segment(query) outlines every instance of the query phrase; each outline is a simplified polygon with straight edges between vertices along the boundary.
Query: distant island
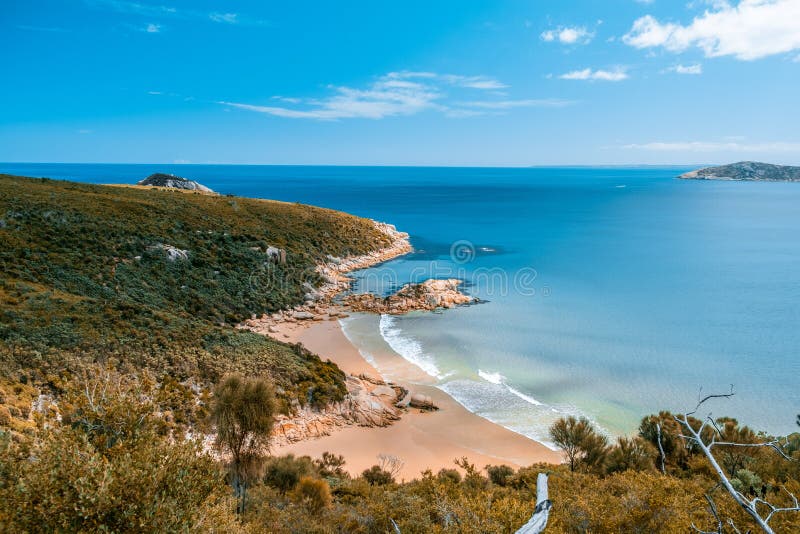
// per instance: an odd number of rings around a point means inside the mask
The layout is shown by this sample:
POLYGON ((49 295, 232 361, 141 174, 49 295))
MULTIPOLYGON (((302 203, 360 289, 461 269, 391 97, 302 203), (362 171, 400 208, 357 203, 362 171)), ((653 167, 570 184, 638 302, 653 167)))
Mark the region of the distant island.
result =
POLYGON ((745 161, 726 165, 703 168, 680 175, 679 178, 684 179, 715 180, 760 181, 772 181, 793 182, 800 181, 800 166, 786 166, 757 162, 745 161))
POLYGON ((189 190, 213 193, 213 190, 195 181, 185 178, 170 174, 160 173, 154 173, 137 183, 137 185, 144 186, 150 186, 189 190))

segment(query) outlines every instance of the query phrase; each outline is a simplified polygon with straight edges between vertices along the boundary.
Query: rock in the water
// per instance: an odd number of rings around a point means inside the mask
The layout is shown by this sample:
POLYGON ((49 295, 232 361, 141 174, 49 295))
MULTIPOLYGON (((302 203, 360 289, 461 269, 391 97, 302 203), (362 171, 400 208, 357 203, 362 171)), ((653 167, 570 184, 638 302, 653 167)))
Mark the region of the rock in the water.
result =
POLYGON ((190 190, 213 193, 213 190, 195 181, 185 178, 170 174, 160 173, 155 173, 138 182, 138 185, 145 186, 151 186, 173 188, 177 189, 190 190))
POLYGON ((473 297, 463 294, 458 290, 463 281, 456 279, 431 279, 419 284, 409 284, 405 286, 396 293, 387 297, 381 297, 370 293, 349 295, 345 299, 345 303, 355 311, 361 311, 377 313, 402 314, 416 310, 426 310, 430 311, 441 308, 448 308, 478 302, 473 297))

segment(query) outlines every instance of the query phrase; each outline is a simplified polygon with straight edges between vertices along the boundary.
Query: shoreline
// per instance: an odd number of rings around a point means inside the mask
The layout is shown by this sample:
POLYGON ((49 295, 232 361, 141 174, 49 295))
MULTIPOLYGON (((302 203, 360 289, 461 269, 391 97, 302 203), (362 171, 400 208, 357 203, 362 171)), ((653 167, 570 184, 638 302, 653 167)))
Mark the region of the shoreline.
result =
MULTIPOLYGON (((302 415, 286 423, 293 429, 299 421, 315 427, 313 433, 299 440, 280 443, 272 449, 274 453, 320 457, 324 451, 343 455, 346 461, 345 469, 354 476, 379 462, 378 455, 392 455, 404 461, 396 478, 408 480, 418 477, 425 469, 455 468, 454 460, 465 457, 479 468, 489 464, 506 464, 516 468, 540 462, 561 464, 561 455, 540 443, 471 412, 447 393, 436 387, 433 379, 412 363, 398 355, 392 365, 393 385, 427 397, 439 408, 433 412, 410 407, 399 410, 399 417, 382 425, 361 426, 354 421, 329 426, 317 431, 317 419, 302 415)), ((352 280, 347 273, 384 263, 413 251, 407 234, 396 230, 395 226, 374 221, 377 228, 393 240, 388 247, 365 255, 347 258, 328 258, 329 262, 321 264, 316 268, 325 281, 321 287, 309 291, 306 303, 291 309, 247 321, 240 327, 289 343, 300 343, 309 350, 334 363, 350 377, 367 377, 384 380, 379 370, 364 358, 357 347, 346 337, 339 320, 348 316, 351 307, 333 302, 334 297, 350 288, 352 280)))
MULTIPOLYGON (((385 454, 395 456, 403 460, 404 464, 397 478, 408 480, 418 477, 426 468, 436 472, 443 468, 455 468, 454 459, 465 457, 479 468, 489 465, 505 464, 517 468, 541 462, 557 464, 561 462, 561 455, 540 443, 503 427, 469 411, 448 394, 436 387, 431 379, 429 384, 420 384, 419 379, 425 373, 398 355, 406 369, 393 383, 431 397, 439 409, 435 411, 426 411, 410 408, 396 421, 385 427, 348 426, 334 431, 329 435, 318 437, 279 446, 274 449, 275 454, 291 454, 318 457, 327 452, 344 455, 346 462, 345 469, 355 476, 378 462, 378 455, 385 454)), ((303 344, 306 348, 335 363, 346 373, 354 375, 363 374, 381 378, 380 372, 362 356, 358 349, 347 339, 338 320, 287 326, 272 335, 289 335, 289 340, 303 344)))

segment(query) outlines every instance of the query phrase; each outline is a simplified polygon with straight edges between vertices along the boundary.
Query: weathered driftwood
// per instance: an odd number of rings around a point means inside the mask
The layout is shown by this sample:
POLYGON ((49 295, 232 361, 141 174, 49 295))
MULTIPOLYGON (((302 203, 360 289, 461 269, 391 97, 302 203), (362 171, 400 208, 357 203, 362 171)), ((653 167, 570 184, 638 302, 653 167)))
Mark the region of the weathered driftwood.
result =
POLYGON ((529 521, 518 530, 515 534, 541 534, 544 530, 546 526, 552 504, 548 497, 547 476, 545 473, 539 473, 537 479, 537 497, 536 506, 532 516, 529 521))

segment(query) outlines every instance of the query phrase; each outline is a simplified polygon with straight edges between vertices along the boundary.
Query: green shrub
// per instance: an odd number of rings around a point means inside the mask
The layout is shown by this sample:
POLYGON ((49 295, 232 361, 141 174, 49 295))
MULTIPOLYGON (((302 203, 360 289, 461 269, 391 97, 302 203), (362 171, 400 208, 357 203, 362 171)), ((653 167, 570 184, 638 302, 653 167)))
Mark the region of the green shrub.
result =
POLYGON ((495 466, 487 465, 486 468, 490 482, 499 486, 506 486, 509 480, 514 474, 514 469, 506 465, 495 466))
POLYGON ((362 477, 371 485, 385 485, 394 483, 394 478, 390 472, 383 469, 378 465, 375 465, 362 472, 362 477))
POLYGON ((311 476, 317 475, 317 469, 309 456, 295 457, 292 453, 284 456, 269 458, 265 465, 264 483, 277 489, 284 494, 294 489, 299 482, 301 478, 311 476))

